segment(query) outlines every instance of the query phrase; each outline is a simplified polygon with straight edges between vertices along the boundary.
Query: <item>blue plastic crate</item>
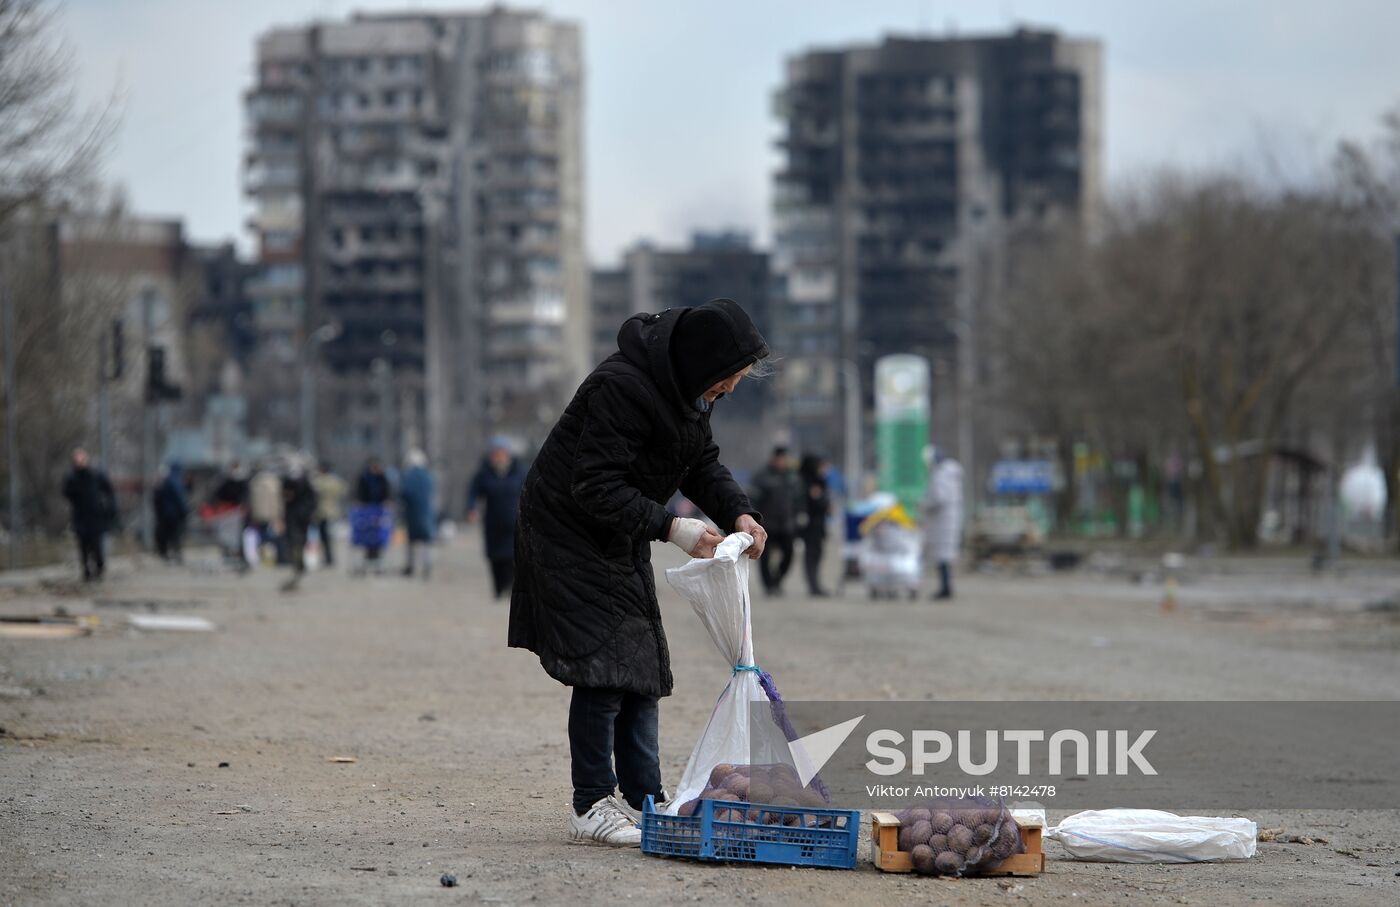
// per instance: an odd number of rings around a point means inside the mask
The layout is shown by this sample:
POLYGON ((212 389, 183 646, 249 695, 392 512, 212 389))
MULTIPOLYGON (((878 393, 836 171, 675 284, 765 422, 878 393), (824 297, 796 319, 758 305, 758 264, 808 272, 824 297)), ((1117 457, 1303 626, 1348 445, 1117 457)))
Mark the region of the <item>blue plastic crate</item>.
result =
POLYGON ((652 797, 647 798, 643 809, 641 849, 643 853, 721 862, 736 861, 847 869, 855 868, 861 816, 856 810, 754 804, 738 801, 702 800, 695 814, 687 817, 665 815, 657 811, 652 797), (735 820, 734 815, 744 816, 757 810, 757 821, 735 820))

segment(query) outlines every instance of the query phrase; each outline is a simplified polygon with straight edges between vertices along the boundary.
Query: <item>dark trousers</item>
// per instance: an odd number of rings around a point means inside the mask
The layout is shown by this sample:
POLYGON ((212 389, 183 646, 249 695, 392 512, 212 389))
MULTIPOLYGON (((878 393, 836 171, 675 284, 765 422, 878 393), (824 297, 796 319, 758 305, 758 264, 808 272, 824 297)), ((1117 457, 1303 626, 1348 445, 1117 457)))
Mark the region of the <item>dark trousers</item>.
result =
POLYGON ((803 535, 803 565, 809 592, 815 594, 823 591, 820 579, 820 568, 823 555, 825 538, 824 527, 815 531, 810 529, 803 535))
POLYGON ((410 536, 407 545, 405 566, 402 572, 406 576, 412 576, 421 559, 417 556, 421 550, 421 555, 422 574, 425 579, 430 578, 432 569, 432 542, 422 538, 416 539, 410 536))
POLYGON ((334 561, 331 539, 330 528, 330 522, 323 519, 317 522, 317 527, 323 554, 325 564, 329 566, 333 565, 334 561))
POLYGON ((575 687, 572 694, 568 724, 574 809, 579 816, 585 813, 594 803, 618 789, 633 808, 641 810, 646 795, 662 797, 658 742, 658 698, 623 691, 575 687))
POLYGON ((944 597, 952 597, 951 574, 951 566, 949 562, 945 561, 940 561, 938 565, 938 572, 940 587, 937 594, 944 597))
POLYGON ((309 524, 305 525, 288 523, 284 537, 288 561, 298 576, 306 571, 305 559, 305 549, 309 533, 309 524))
POLYGON ((182 562, 182 551, 183 521, 179 520, 164 519, 157 517, 154 536, 158 555, 164 560, 176 562, 182 562))
POLYGON ((103 534, 101 532, 77 534, 77 539, 84 580, 100 579, 105 571, 105 563, 103 539, 103 534))
POLYGON ((498 600, 509 593, 513 583, 514 569, 513 558, 496 558, 490 560, 490 565, 495 596, 498 600))
POLYGON ((791 567, 794 555, 794 534, 789 532, 770 532, 760 562, 760 571, 765 589, 770 592, 780 591, 782 583, 791 567))

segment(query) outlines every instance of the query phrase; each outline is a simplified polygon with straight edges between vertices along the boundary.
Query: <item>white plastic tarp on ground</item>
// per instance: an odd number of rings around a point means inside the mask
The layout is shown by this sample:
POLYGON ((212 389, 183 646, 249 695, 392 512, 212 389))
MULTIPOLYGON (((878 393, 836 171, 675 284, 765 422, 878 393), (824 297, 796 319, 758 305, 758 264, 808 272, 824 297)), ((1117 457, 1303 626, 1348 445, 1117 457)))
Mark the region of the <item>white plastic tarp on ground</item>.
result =
POLYGON ((1134 863, 1174 863, 1205 862, 1248 859, 1256 853, 1257 823, 1245 818, 1181 816, 1165 811, 1141 809, 1085 810, 1070 816, 1045 834, 1061 844, 1072 858, 1091 861, 1134 863))

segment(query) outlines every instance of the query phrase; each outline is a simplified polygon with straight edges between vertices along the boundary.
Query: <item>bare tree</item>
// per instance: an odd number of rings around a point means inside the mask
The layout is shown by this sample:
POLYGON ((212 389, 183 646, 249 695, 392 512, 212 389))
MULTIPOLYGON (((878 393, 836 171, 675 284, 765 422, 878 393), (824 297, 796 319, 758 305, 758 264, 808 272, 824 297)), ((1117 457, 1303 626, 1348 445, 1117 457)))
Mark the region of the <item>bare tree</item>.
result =
POLYGON ((0 282, 13 310, 15 329, 13 340, 15 387, 0 389, 14 395, 19 442, 16 462, 4 464, 22 476, 24 511, 29 522, 55 529, 61 525, 61 509, 53 495, 55 475, 72 446, 86 436, 93 409, 95 326, 103 321, 94 314, 115 305, 113 294, 104 288, 61 286, 59 222, 65 209, 76 205, 90 211, 99 193, 95 188, 96 167, 115 123, 112 104, 83 114, 76 101, 71 51, 58 35, 53 6, 40 0, 0 0, 0 282))
POLYGON ((1379 461, 1385 478, 1388 504, 1384 531, 1393 550, 1400 551, 1400 365, 1397 348, 1400 338, 1397 308, 1396 266, 1400 253, 1400 105, 1383 115, 1381 137, 1369 148, 1350 141, 1339 146, 1334 162, 1339 196, 1349 205, 1368 234, 1355 254, 1364 255, 1374 276, 1370 280, 1371 297, 1366 302, 1362 317, 1354 324, 1349 346, 1358 353, 1352 360, 1361 374, 1353 376, 1361 388, 1356 398, 1370 418, 1379 461))
POLYGON ((1173 444, 1189 444, 1199 465, 1203 528, 1224 538, 1234 548, 1257 543, 1271 456, 1297 427, 1304 386, 1330 373, 1345 334, 1365 313, 1379 287, 1374 255, 1367 251, 1367 232, 1350 205, 1330 195, 1267 190, 1233 175, 1195 176, 1164 174, 1116 200, 1106 219, 1104 236, 1092 245, 1071 238, 1060 242, 1024 278, 1009 307, 1007 342, 1016 351, 1010 375, 1029 420, 1048 424, 1045 428, 1145 462, 1173 444))
POLYGON ((90 188, 95 168, 115 126, 114 104, 83 114, 78 112, 71 49, 57 36, 53 6, 41 0, 0 0, 0 230, 16 212, 35 203, 54 206, 90 188))
MULTIPOLYGON (((15 309, 16 423, 20 430, 19 467, 25 493, 21 502, 25 525, 50 531, 62 530, 67 515, 64 504, 54 493, 67 466, 68 455, 75 446, 91 445, 96 400, 99 333, 121 309, 130 292, 125 281, 92 269, 81 251, 63 240, 64 221, 54 212, 35 212, 31 206, 11 226, 12 238, 5 248, 10 254, 6 277, 15 309)), ((123 212, 116 205, 103 212, 83 211, 91 232, 115 232, 123 212)))

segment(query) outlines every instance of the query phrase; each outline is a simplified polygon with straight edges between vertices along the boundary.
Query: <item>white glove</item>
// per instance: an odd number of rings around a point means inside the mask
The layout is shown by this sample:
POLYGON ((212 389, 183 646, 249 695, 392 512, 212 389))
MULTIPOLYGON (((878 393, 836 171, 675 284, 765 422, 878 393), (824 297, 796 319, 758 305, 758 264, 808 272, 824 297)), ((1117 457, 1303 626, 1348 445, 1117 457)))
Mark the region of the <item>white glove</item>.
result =
POLYGON ((706 524, 700 520, 691 518, 675 517, 672 522, 668 541, 679 548, 688 555, 692 555, 707 528, 706 524))

